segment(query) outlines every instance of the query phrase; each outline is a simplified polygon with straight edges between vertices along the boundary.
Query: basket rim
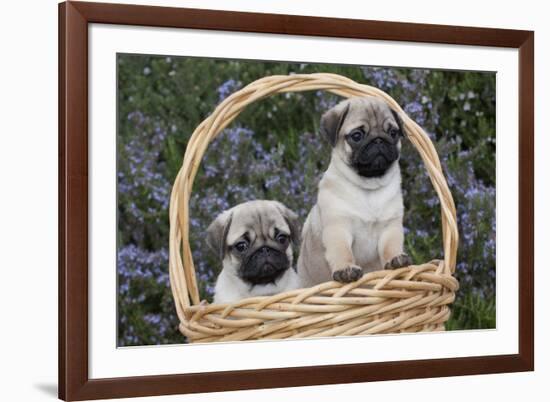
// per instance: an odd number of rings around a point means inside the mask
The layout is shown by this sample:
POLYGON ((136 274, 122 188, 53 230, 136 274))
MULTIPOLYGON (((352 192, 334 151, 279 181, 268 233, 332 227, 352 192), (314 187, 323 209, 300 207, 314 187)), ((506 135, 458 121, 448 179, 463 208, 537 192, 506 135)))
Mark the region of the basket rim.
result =
MULTIPOLYGON (((247 106, 256 101, 278 93, 324 90, 345 98, 357 96, 374 96, 384 100, 399 113, 403 121, 405 134, 419 153, 425 165, 430 179, 439 198, 441 207, 444 259, 438 264, 437 275, 452 278, 455 268, 458 243, 458 233, 455 204, 442 170, 438 155, 430 139, 421 127, 408 116, 394 99, 380 89, 356 82, 341 75, 329 73, 274 75, 261 78, 252 82, 229 96, 217 106, 211 114, 199 124, 188 141, 182 165, 173 185, 170 201, 170 229, 169 262, 170 283, 179 319, 183 323, 203 307, 204 303, 200 301, 194 266, 189 243, 189 200, 194 179, 198 171, 202 157, 207 147, 247 106)), ((376 275, 391 276, 397 271, 414 269, 415 265, 397 270, 389 271, 383 270, 375 271, 376 275)), ((248 302, 252 299, 261 299, 264 305, 277 295, 243 299, 239 302, 248 302)), ((311 287, 294 290, 305 294, 322 285, 327 286, 330 282, 311 287)), ((356 282, 344 285, 359 286, 366 281, 367 274, 356 282)), ((209 306, 227 307, 233 304, 216 305, 210 303, 209 306)))
POLYGON ((193 342, 201 342, 274 339, 370 334, 374 333, 431 331, 444 329, 443 325, 450 315, 449 305, 454 301, 459 282, 453 276, 442 273, 442 261, 432 261, 428 263, 391 271, 394 280, 385 281, 386 277, 382 271, 376 271, 365 275, 357 282, 350 284, 342 284, 338 282, 328 282, 309 288, 310 292, 304 297, 301 289, 284 292, 276 295, 243 299, 231 304, 202 304, 186 308, 186 316, 179 326, 180 331, 193 342), (406 290, 405 279, 418 289, 406 290), (377 285, 366 288, 362 286, 378 280, 377 285), (431 276, 422 277, 431 271, 431 276))
MULTIPOLYGON (((398 290, 385 289, 387 283, 391 281, 395 282, 400 280, 395 278, 407 273, 412 277, 432 269, 437 272, 433 273, 441 278, 436 281, 412 281, 409 285, 403 283, 411 280, 401 280, 399 284, 401 289, 408 286, 418 292, 427 291, 441 291, 445 289, 453 292, 458 290, 458 282, 454 276, 446 273, 441 269, 440 260, 433 260, 427 263, 415 264, 390 271, 384 270, 373 271, 363 275, 359 280, 349 283, 342 283, 335 281, 328 281, 314 286, 294 289, 269 296, 254 296, 245 298, 229 303, 211 303, 205 304, 204 301, 198 304, 189 306, 184 309, 187 314, 193 314, 197 313, 206 314, 220 310, 226 315, 231 311, 239 308, 248 309, 254 308, 261 310, 269 309, 270 305, 284 299, 293 299, 290 304, 298 304, 305 301, 309 298, 328 291, 335 294, 325 297, 335 300, 340 300, 347 302, 351 298, 347 295, 358 290, 364 293, 390 293, 389 297, 396 297, 395 291, 404 293, 408 290, 398 290), (379 286, 371 288, 361 288, 368 282, 373 280, 383 281, 379 286)), ((406 298, 411 295, 402 295, 406 298)))

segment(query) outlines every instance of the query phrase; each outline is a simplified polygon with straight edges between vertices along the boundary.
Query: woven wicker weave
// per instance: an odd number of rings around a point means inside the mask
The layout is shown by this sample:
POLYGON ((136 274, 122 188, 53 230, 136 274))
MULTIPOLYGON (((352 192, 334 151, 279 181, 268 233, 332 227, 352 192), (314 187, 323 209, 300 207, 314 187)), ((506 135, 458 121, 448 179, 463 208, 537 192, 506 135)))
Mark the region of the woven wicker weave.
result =
POLYGON ((443 174, 436 150, 425 132, 403 112, 400 106, 388 95, 379 89, 357 83, 340 75, 321 73, 315 74, 265 77, 252 83, 228 97, 196 129, 188 143, 182 166, 175 180, 170 201, 170 254, 169 265, 171 286, 180 323, 179 329, 192 342, 201 342, 316 337, 444 330, 444 324, 450 314, 449 304, 453 302, 459 284, 452 275, 455 267, 458 239, 455 205, 443 174), (428 174, 441 202, 442 228, 444 259, 393 270, 382 270, 366 274, 356 282, 346 284, 330 281, 311 288, 294 290, 272 296, 248 298, 233 304, 208 304, 200 301, 193 261, 189 244, 189 200, 193 183, 202 157, 209 143, 251 103, 276 93, 307 91, 324 90, 343 97, 362 96, 375 96, 383 99, 402 116, 407 137, 417 149, 425 164, 428 174))

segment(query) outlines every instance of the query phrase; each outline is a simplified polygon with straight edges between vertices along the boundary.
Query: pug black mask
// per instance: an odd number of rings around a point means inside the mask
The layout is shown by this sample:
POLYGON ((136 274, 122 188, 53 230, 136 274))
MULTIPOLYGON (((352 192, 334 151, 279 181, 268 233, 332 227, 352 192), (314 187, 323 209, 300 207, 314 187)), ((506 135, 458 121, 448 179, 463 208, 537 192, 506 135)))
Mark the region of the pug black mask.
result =
POLYGON ((324 114, 321 120, 321 130, 344 161, 361 177, 372 178, 383 176, 388 170, 399 158, 401 145, 400 140, 403 136, 402 121, 397 112, 392 109, 382 100, 372 97, 365 97, 361 98, 353 98, 341 103, 324 114))
MULTIPOLYGON (((238 273, 241 278, 252 285, 262 285, 275 282, 290 266, 289 260, 285 252, 287 247, 281 246, 272 247, 263 245, 249 252, 244 252, 234 251, 240 254, 244 257, 238 273)), ((288 243, 286 240, 280 240, 284 243, 288 243)), ((235 246, 231 248, 235 250, 235 246)))

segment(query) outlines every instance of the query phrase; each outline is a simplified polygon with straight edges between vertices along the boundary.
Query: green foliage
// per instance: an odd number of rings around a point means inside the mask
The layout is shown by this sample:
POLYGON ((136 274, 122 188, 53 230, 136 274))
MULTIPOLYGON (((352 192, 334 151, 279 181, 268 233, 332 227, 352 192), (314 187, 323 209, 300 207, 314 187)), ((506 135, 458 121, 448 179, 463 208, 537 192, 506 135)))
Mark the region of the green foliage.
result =
POLYGON ((445 326, 446 330, 490 329, 496 328, 496 304, 495 299, 488 299, 474 293, 467 293, 455 301, 452 306, 452 311, 451 318, 446 322, 445 326))

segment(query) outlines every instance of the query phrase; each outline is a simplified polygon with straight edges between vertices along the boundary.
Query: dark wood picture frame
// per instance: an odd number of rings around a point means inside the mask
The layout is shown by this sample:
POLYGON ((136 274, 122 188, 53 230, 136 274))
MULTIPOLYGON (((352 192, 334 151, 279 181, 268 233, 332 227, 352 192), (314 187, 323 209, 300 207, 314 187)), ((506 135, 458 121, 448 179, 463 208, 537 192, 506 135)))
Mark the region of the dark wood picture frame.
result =
POLYGON ((342 19, 175 8, 97 3, 66 2, 59 5, 59 398, 66 400, 75 400, 156 395, 328 384, 525 371, 534 371, 534 98, 534 32, 527 31, 342 19), (502 47, 519 49, 519 242, 519 353, 511 355, 300 367, 191 374, 183 374, 97 379, 89 379, 88 370, 88 27, 89 23, 184 28, 349 38, 502 47))

